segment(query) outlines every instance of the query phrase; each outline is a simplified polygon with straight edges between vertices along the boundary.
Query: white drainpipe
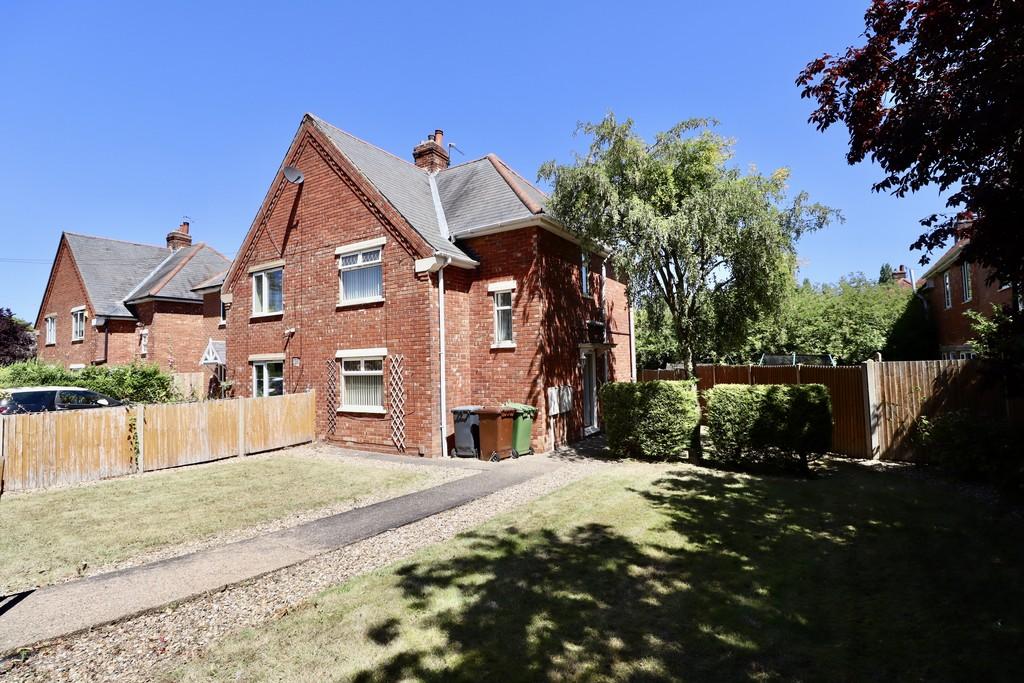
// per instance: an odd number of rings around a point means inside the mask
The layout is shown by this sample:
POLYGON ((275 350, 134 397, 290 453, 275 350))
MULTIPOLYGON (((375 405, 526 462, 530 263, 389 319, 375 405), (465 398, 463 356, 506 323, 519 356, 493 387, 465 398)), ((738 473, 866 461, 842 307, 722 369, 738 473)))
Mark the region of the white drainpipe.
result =
POLYGON ((444 269, 452 260, 448 256, 438 270, 439 316, 439 358, 440 372, 439 393, 440 415, 439 423, 440 429, 440 451, 441 457, 445 457, 447 453, 446 426, 447 411, 446 384, 446 338, 444 269))

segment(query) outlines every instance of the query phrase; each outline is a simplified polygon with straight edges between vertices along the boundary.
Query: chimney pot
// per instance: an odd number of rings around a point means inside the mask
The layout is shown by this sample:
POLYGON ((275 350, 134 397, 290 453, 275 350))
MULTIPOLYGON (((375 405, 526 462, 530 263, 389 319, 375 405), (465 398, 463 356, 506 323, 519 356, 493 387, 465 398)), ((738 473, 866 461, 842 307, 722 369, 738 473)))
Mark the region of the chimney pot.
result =
POLYGON ((173 251, 191 246, 192 242, 192 238, 189 232, 190 225, 188 221, 182 221, 178 229, 169 232, 166 236, 166 240, 167 248, 173 251))
POLYGON ((185 234, 189 234, 189 230, 190 224, 188 221, 182 221, 179 228, 179 231, 185 234))
POLYGON ((413 157, 415 165, 430 172, 434 172, 448 168, 450 161, 448 151, 442 146, 443 134, 442 129, 436 129, 433 133, 428 135, 426 140, 415 146, 413 150, 413 157))

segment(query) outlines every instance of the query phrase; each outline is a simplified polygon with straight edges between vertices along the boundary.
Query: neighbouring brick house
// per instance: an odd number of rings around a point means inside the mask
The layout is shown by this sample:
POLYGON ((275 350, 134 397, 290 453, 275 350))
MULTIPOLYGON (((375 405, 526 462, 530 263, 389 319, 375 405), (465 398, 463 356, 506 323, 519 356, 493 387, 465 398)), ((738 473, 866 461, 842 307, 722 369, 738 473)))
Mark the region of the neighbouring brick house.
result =
POLYGON ((214 276, 225 273, 230 261, 205 244, 192 245, 188 222, 168 234, 165 247, 63 232, 36 321, 39 359, 74 369, 93 364, 123 364, 138 360, 155 363, 167 371, 200 372, 200 361, 211 338, 224 338, 215 321, 207 321, 206 310, 219 310, 219 281, 214 276), (192 288, 214 281, 213 289, 196 291, 192 288))
POLYGON ((635 377, 632 319, 623 284, 607 271, 600 254, 586 254, 578 241, 545 212, 546 196, 493 155, 452 167, 439 130, 415 147, 410 163, 311 116, 306 115, 224 282, 221 295, 227 307, 227 365, 236 395, 256 395, 318 390, 318 430, 329 440, 369 449, 436 456, 449 451, 453 429, 450 407, 515 400, 540 409, 532 443, 538 451, 578 438, 598 428, 597 388, 602 381, 635 377))
POLYGON ((964 314, 968 309, 990 314, 994 305, 1001 307, 1013 304, 1012 288, 1008 285, 986 282, 990 271, 961 258, 962 249, 968 243, 968 239, 961 239, 935 262, 923 275, 922 293, 927 297, 929 314, 934 321, 938 339, 940 359, 961 359, 974 357, 974 352, 969 342, 973 336, 970 321, 964 314))

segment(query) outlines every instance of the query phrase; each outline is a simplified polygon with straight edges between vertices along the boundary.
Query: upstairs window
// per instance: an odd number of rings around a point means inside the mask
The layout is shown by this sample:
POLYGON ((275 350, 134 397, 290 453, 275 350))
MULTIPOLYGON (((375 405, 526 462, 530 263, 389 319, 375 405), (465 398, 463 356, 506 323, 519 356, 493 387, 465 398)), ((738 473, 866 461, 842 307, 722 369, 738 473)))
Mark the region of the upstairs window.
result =
POLYGON ((335 252, 338 259, 339 279, 339 305, 350 305, 383 301, 382 249, 384 244, 383 237, 340 247, 335 252))
POLYGON ((580 267, 582 292, 584 296, 588 296, 591 294, 589 261, 589 255, 585 250, 581 255, 581 262, 580 267))
POLYGON ((283 268, 278 267, 254 273, 252 277, 253 289, 253 315, 271 315, 283 312, 283 268))
POLYGON ((972 289, 971 272, 970 263, 965 261, 961 265, 963 302, 969 302, 972 298, 973 291, 972 289))
POLYGON ((144 357, 148 355, 148 344, 149 330, 144 330, 140 333, 139 342, 139 350, 140 356, 144 357))
POLYGON ((72 311, 72 341, 79 341, 84 339, 86 312, 84 307, 72 311))
POLYGON ((259 397, 275 396, 284 394, 283 361, 271 361, 269 362, 256 362, 252 363, 253 373, 253 397, 259 397))
POLYGON ((222 299, 219 303, 219 318, 218 325, 222 326, 226 325, 226 305, 222 299))
POLYGON ((56 318, 53 316, 49 316, 45 318, 45 345, 52 345, 56 343, 56 318))
POLYGON ((946 309, 950 309, 952 305, 951 284, 950 275, 948 271, 943 273, 944 301, 944 305, 946 309))

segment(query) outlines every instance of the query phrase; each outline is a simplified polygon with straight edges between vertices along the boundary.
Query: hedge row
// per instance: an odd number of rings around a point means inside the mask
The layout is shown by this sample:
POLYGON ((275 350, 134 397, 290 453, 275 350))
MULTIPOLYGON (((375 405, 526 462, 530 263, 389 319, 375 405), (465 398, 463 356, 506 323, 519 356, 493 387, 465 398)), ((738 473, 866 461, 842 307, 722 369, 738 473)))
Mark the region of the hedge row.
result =
POLYGON ((704 393, 706 408, 704 417, 714 449, 713 457, 729 465, 769 464, 775 466, 791 466, 797 463, 806 470, 808 454, 828 451, 831 445, 832 419, 830 396, 826 387, 820 384, 788 385, 739 385, 721 384, 704 393))
POLYGON ((1018 497, 1024 496, 1024 450, 1020 445, 1024 439, 1024 425, 1013 423, 1007 420, 963 410, 954 411, 933 417, 922 416, 917 418, 912 435, 918 461, 937 466, 961 478, 976 481, 986 481, 1018 497))
POLYGON ((605 431, 610 449, 617 454, 645 460, 663 460, 679 457, 690 446, 698 427, 699 409, 695 382, 691 380, 681 381, 658 381, 643 382, 613 382, 603 385, 600 393, 605 431))
POLYGON ((159 403, 180 399, 170 374, 163 372, 155 365, 139 363, 119 366, 89 366, 77 371, 71 371, 60 366, 28 361, 0 367, 0 388, 10 388, 28 386, 74 386, 93 390, 123 401, 134 403, 159 403))

